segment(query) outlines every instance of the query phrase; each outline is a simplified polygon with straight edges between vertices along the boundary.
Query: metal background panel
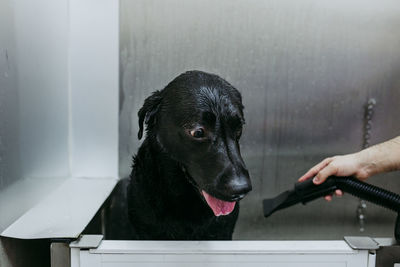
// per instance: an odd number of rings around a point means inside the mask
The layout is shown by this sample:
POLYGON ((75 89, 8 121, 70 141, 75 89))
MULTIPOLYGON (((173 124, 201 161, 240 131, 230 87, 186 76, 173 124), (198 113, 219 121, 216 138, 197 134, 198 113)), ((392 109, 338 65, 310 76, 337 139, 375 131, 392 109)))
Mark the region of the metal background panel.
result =
MULTIPOLYGON (((361 149, 364 106, 370 96, 377 100, 373 122, 371 142, 377 143, 399 135, 400 95, 400 6, 398 1, 387 0, 379 1, 280 0, 220 1, 147 1, 143 0, 133 1, 121 0, 120 72, 120 174, 123 178, 130 173, 131 158, 140 144, 137 138, 137 113, 145 98, 153 91, 162 88, 177 75, 187 70, 197 69, 218 74, 230 82, 242 92, 245 109, 246 124, 242 140, 242 153, 249 168, 253 182, 253 191, 242 203, 242 210, 236 233, 236 239, 290 239, 297 238, 314 239, 335 238, 358 233, 358 224, 355 211, 358 204, 357 200, 348 196, 329 204, 319 200, 307 206, 284 210, 267 219, 262 218, 261 198, 271 197, 288 188, 310 167, 327 156, 352 152, 361 149)), ((370 205, 367 211, 366 234, 378 235, 392 235, 394 214, 370 205)), ((373 178, 368 181, 400 193, 400 181, 398 172, 373 178)))
POLYGON ((18 123, 19 109, 18 92, 16 88, 17 81, 14 32, 14 16, 12 10, 10 1, 1 1, 0 4, 0 191, 19 177, 20 173, 20 161, 18 136, 19 134, 19 127, 18 123))
POLYGON ((119 1, 107 0, 88 0, 84 1, 76 0, 68 0, 69 22, 69 87, 70 92, 69 123, 69 150, 71 175, 77 177, 118 177, 118 83, 119 71, 118 67, 119 43, 118 37, 119 29, 119 1))
POLYGON ((10 72, 17 80, 4 80, 5 88, 0 91, 6 97, 0 100, 0 104, 7 103, 5 111, 0 113, 0 118, 6 120, 0 124, 0 137, 7 143, 0 145, 1 157, 4 153, 6 161, 1 166, 6 165, 7 174, 1 168, 1 180, 13 185, 0 186, 0 234, 21 238, 49 237, 53 232, 63 237, 70 235, 77 236, 90 220, 108 196, 115 184, 118 172, 118 61, 119 3, 111 0, 63 1, 40 0, 34 3, 24 0, 6 1, 3 5, 7 14, 3 19, 10 29, 1 27, 0 38, 6 40, 4 50, 6 55, 0 63, 2 73, 10 72), (71 193, 78 205, 69 206, 69 222, 64 224, 67 218, 57 217, 58 212, 66 212, 58 207, 71 204, 67 189, 62 186, 72 184, 78 189, 71 188, 71 193), (8 46, 15 47, 15 53, 8 53, 8 46), (10 170, 18 170, 19 176, 13 175, 10 170), (36 220, 45 220, 36 224, 31 223, 36 220), (101 187, 90 192, 100 183, 101 187), (14 164, 10 159, 17 160, 14 164), (65 183, 59 184, 65 179, 65 183))
POLYGON ((12 1, 12 11, 14 15, 14 33, 16 54, 17 78, 17 87, 13 89, 18 91, 19 111, 18 121, 19 125, 19 139, 21 163, 20 167, 22 177, 65 177, 69 175, 68 135, 68 44, 68 1, 39 0, 35 2, 24 0, 12 1))

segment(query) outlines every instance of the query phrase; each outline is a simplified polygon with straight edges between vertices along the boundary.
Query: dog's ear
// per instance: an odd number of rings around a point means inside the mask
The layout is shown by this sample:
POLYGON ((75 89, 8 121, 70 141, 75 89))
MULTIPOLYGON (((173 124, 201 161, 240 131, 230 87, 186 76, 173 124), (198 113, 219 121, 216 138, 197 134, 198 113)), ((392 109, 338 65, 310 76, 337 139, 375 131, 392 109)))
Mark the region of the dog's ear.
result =
POLYGON ((243 113, 244 107, 242 103, 242 96, 240 92, 236 89, 235 90, 234 88, 233 93, 235 97, 238 101, 239 109, 242 116, 243 116, 243 113))
POLYGON ((142 107, 139 111, 138 113, 139 121, 139 126, 138 139, 141 139, 143 135, 143 126, 144 122, 147 125, 152 124, 154 121, 155 116, 159 108, 162 98, 162 92, 160 91, 156 91, 152 93, 152 95, 145 99, 144 103, 142 107))

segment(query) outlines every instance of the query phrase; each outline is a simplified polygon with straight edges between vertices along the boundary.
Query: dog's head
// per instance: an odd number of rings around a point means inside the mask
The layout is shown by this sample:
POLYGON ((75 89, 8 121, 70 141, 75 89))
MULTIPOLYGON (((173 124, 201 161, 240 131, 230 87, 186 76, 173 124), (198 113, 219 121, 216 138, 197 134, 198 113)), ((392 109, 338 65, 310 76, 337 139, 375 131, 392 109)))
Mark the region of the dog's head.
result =
POLYGON ((172 158, 180 163, 189 177, 199 189, 202 195, 216 216, 228 214, 233 211, 236 202, 243 198, 252 188, 249 175, 240 153, 239 140, 241 136, 244 122, 242 101, 240 93, 230 84, 218 76, 198 71, 190 71, 178 76, 161 91, 157 91, 147 98, 143 106, 138 113, 140 130, 138 134, 139 140, 143 133, 143 123, 147 124, 147 134, 153 136, 159 144, 172 158))

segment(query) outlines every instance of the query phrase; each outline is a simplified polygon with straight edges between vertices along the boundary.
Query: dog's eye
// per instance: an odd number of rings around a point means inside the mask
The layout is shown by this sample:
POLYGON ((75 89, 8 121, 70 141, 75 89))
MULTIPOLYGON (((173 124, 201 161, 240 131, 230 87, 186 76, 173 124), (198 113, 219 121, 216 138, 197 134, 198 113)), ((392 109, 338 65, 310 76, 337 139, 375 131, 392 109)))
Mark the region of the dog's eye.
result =
POLYGON ((195 138, 203 138, 204 136, 204 130, 203 128, 200 128, 190 131, 191 136, 193 136, 195 138))

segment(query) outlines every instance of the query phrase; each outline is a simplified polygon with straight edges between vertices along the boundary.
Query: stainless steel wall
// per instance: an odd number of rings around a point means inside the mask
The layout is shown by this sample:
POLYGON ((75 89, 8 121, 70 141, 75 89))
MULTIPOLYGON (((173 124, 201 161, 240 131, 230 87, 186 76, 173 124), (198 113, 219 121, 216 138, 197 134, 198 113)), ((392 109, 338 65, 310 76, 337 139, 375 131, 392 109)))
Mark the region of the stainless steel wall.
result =
MULTIPOLYGON (((42 0, 32 3, 28 1, 0 0, 0 215, 0 233, 48 193, 50 188, 54 187, 60 180, 55 178, 45 183, 41 183, 43 179, 36 179, 37 176, 45 177, 66 175, 66 168, 62 166, 64 161, 68 167, 67 140, 67 109, 68 89, 66 68, 67 64, 67 48, 68 44, 62 22, 64 18, 67 26, 67 10, 60 1, 42 0), (65 144, 65 151, 61 150, 65 144)), ((37 262, 46 265, 46 256, 41 253, 46 247, 37 242, 24 243, 23 241, 0 237, 0 266, 22 266, 33 265, 37 262)))
POLYGON ((20 173, 19 168, 19 144, 18 140, 19 130, 18 120, 19 112, 19 108, 18 93, 16 89, 17 83, 14 32, 14 19, 12 10, 9 1, 1 1, 0 4, 0 190, 19 178, 20 173))
MULTIPOLYGON (((236 233, 236 239, 282 239, 341 238, 344 234, 358 234, 358 225, 354 215, 358 201, 348 196, 331 204, 320 201, 281 212, 268 219, 261 218, 261 198, 272 196, 290 187, 307 169, 327 156, 334 154, 341 154, 359 150, 362 144, 363 107, 369 97, 375 98, 377 102, 373 124, 371 142, 377 143, 398 135, 400 131, 400 41, 400 4, 395 0, 369 1, 292 0, 206 1, 177 1, 121 0, 120 39, 120 176, 128 176, 132 157, 140 143, 136 138, 138 129, 136 114, 146 96, 156 89, 161 89, 177 75, 187 70, 198 69, 219 74, 242 92, 247 122, 242 140, 242 153, 250 170, 255 189, 242 204, 242 210, 236 233)), ((366 234, 377 235, 391 235, 394 215, 370 205, 367 212, 366 234)), ((376 177, 369 181, 400 192, 400 173, 376 177)))

